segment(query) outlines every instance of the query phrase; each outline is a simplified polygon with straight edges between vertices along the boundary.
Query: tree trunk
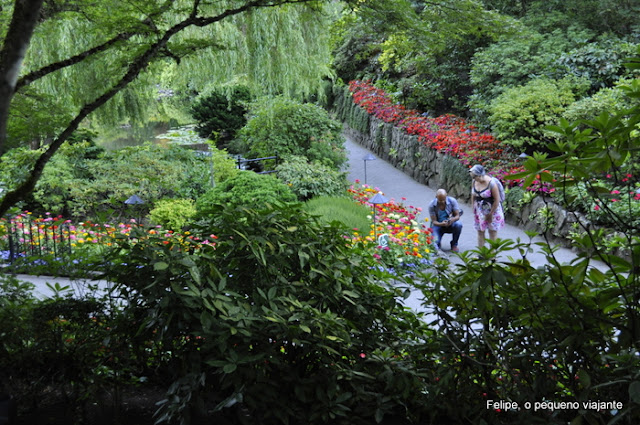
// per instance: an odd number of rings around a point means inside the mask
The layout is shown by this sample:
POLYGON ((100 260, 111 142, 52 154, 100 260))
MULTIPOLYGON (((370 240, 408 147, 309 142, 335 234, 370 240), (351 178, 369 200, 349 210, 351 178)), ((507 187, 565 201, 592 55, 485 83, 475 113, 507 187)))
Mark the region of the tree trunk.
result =
POLYGON ((10 105, 12 100, 23 60, 39 18, 44 0, 15 0, 14 8, 11 22, 0 52, 0 157, 6 148, 7 134, 7 125, 10 105))

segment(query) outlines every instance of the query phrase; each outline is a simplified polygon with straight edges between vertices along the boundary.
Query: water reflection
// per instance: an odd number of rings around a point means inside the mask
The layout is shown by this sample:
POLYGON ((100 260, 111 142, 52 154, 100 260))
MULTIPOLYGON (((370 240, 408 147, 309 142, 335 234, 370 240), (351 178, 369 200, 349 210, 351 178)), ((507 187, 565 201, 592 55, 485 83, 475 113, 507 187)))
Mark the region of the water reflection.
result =
POLYGON ((96 143, 107 150, 115 150, 127 147, 141 145, 147 142, 160 145, 165 146, 169 143, 169 139, 157 139, 156 136, 166 133, 171 127, 169 122, 152 121, 140 126, 122 126, 110 129, 105 129, 100 131, 100 135, 97 139, 96 143))

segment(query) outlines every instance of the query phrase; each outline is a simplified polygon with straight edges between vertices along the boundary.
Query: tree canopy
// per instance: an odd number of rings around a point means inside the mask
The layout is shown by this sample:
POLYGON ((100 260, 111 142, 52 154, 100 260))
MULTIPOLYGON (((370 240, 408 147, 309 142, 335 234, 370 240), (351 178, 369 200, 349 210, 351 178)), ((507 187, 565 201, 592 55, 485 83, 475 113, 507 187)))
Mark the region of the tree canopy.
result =
POLYGON ((203 90, 208 82, 223 82, 235 78, 268 92, 304 96, 318 91, 322 78, 328 76, 328 51, 318 28, 326 27, 327 9, 335 2, 304 0, 229 0, 212 2, 199 0, 158 1, 136 0, 125 2, 114 1, 62 0, 1 0, 0 5, 4 12, 0 20, 0 155, 12 146, 27 143, 46 144, 47 148, 39 158, 29 178, 6 194, 0 203, 0 215, 32 191, 45 165, 65 141, 90 117, 103 116, 119 117, 141 111, 155 95, 155 84, 167 78, 182 79, 183 87, 196 91, 203 90))

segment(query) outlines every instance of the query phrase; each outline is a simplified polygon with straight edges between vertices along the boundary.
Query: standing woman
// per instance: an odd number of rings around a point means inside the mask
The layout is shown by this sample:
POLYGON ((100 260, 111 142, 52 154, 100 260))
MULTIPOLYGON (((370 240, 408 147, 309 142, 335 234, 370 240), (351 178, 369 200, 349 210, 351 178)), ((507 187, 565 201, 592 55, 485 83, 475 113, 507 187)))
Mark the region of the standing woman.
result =
POLYGON ((474 227, 477 231, 478 247, 484 246, 485 242, 485 231, 488 230, 489 238, 494 241, 497 237, 497 233, 505 224, 504 214, 500 200, 500 191, 498 185, 494 182, 492 177, 486 174, 484 167, 480 165, 474 165, 470 170, 470 174, 472 178, 471 200, 474 214, 474 227))

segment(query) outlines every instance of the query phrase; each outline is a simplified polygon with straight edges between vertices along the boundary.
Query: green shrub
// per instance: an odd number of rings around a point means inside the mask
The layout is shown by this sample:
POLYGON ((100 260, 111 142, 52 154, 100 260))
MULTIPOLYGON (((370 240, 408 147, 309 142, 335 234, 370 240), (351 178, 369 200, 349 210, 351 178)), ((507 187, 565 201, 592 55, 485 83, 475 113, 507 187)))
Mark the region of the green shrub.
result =
MULTIPOLYGON (((77 180, 90 178, 91 174, 90 162, 100 150, 87 142, 65 143, 50 161, 38 183, 34 192, 28 198, 26 204, 19 207, 42 212, 48 211, 59 212, 64 211, 72 200, 69 192, 72 185, 77 184, 77 180)), ((18 147, 10 150, 0 158, 0 189, 12 189, 27 178, 38 156, 44 152, 44 148, 33 150, 26 147, 18 147)))
POLYGON ((632 106, 632 101, 625 94, 620 86, 628 83, 630 80, 621 80, 616 83, 614 87, 603 88, 591 96, 580 99, 567 107, 562 116, 570 122, 581 120, 591 120, 597 117, 603 112, 610 113, 611 111, 628 108, 632 106))
POLYGON ((152 224, 159 225, 171 230, 178 231, 190 222, 191 218, 196 214, 195 202, 190 199, 170 199, 166 200, 159 200, 149 214, 149 219, 152 224))
POLYGON ((581 32, 568 33, 567 31, 559 30, 543 34, 529 28, 523 28, 518 36, 506 37, 497 42, 491 44, 483 49, 479 49, 473 56, 470 77, 476 95, 483 99, 490 101, 502 93, 505 89, 526 84, 534 76, 553 75, 556 60, 561 54, 577 44, 579 40, 583 40, 589 36, 581 32))
POLYGON ((219 208, 211 221, 202 223, 201 233, 218 235, 216 247, 192 254, 164 245, 152 235, 145 243, 134 237, 121 245, 122 265, 113 269, 111 278, 125 294, 136 294, 127 305, 146 321, 139 331, 156 345, 170 348, 168 393, 157 419, 177 423, 188 423, 191 414, 207 400, 220 418, 258 417, 263 424, 309 424, 372 423, 394 415, 416 417, 423 406, 422 377, 411 364, 417 346, 423 352, 414 358, 427 358, 431 343, 424 323, 398 302, 403 291, 385 283, 385 278, 375 268, 372 260, 346 245, 342 226, 323 225, 311 217, 297 203, 260 211, 248 209, 219 208))
POLYGON ((104 354, 110 332, 108 327, 102 326, 106 305, 92 299, 80 299, 56 297, 42 300, 31 299, 21 296, 14 298, 23 288, 13 287, 19 292, 14 292, 11 299, 0 302, 0 333, 3 343, 0 347, 0 379, 3 383, 11 382, 10 393, 19 398, 23 406, 38 403, 37 396, 45 394, 52 386, 56 388, 56 394, 50 396, 65 398, 71 405, 80 406, 84 400, 91 399, 98 391, 105 378, 100 376, 104 366, 109 360, 104 354))
POLYGON ((347 160, 344 150, 344 139, 341 133, 342 127, 340 123, 332 119, 324 109, 309 103, 300 103, 281 97, 261 103, 251 113, 252 117, 244 128, 240 130, 239 135, 248 150, 247 156, 254 158, 272 156, 276 154, 285 159, 293 155, 304 156, 311 162, 317 161, 338 170, 347 160))
POLYGON ((327 223, 338 221, 350 229, 356 229, 367 236, 372 225, 371 215, 372 211, 364 205, 358 203, 351 199, 346 197, 324 196, 320 196, 310 200, 305 203, 305 208, 310 214, 319 216, 321 221, 327 223))
POLYGON ((239 171, 236 160, 232 158, 226 150, 216 148, 210 145, 209 149, 211 153, 211 158, 208 166, 213 166, 214 182, 216 183, 220 183, 229 178, 236 176, 239 171))
POLYGON ((299 200, 303 201, 318 196, 327 195, 327 196, 343 194, 347 186, 347 181, 344 173, 317 162, 313 163, 308 162, 305 157, 296 156, 292 156, 285 162, 281 164, 276 168, 278 178, 288 185, 299 200))
POLYGON ((64 154, 55 156, 46 168, 33 194, 36 212, 49 212, 82 218, 89 217, 120 218, 126 215, 145 215, 157 200, 170 197, 195 198, 205 191, 209 185, 210 165, 206 159, 197 156, 194 151, 177 146, 164 147, 150 144, 132 147, 106 152, 97 159, 87 160, 64 154), (136 193, 146 203, 136 207, 135 211, 123 203, 127 199, 136 193))
POLYGON ((237 86, 227 90, 223 90, 215 91, 207 95, 201 96, 189 110, 198 123, 196 130, 201 137, 211 139, 216 141, 218 147, 225 147, 228 142, 235 137, 237 131, 246 124, 246 120, 247 106, 251 99, 251 94, 249 89, 244 86, 237 86))
POLYGON ((517 36, 507 36, 483 49, 479 49, 473 54, 471 69, 469 74, 473 93, 470 97, 469 106, 476 120, 482 120, 482 124, 487 124, 492 102, 506 90, 528 84, 532 79, 545 78, 560 79, 568 74, 566 66, 560 64, 558 60, 564 52, 581 45, 593 36, 591 32, 575 26, 555 26, 539 32, 529 27, 521 29, 517 36))
POLYGON ((133 315, 127 317, 120 315, 115 304, 109 302, 106 295, 98 299, 85 292, 81 300, 60 294, 70 287, 51 286, 56 292, 53 296, 40 299, 34 297, 34 285, 0 276, 0 333, 2 340, 0 347, 0 392, 12 394, 17 403, 18 413, 33 413, 35 406, 53 416, 49 421, 60 420, 60 413, 66 408, 64 423, 94 423, 95 417, 88 406, 107 403, 122 412, 127 407, 118 394, 124 387, 137 388, 144 382, 152 383, 163 362, 158 349, 139 338, 140 318, 133 315), (56 411, 49 407, 56 405, 56 411))
POLYGON ((196 207, 199 216, 206 215, 209 210, 215 205, 224 205, 233 207, 262 208, 267 204, 272 204, 278 202, 283 202, 283 203, 296 201, 296 197, 288 186, 272 175, 263 175, 255 173, 251 171, 241 171, 234 177, 227 179, 210 190, 197 200, 196 207))
POLYGON ((492 101, 489 110, 490 114, 489 119, 494 134, 496 138, 516 148, 522 148, 531 151, 544 146, 544 139, 550 137, 549 133, 545 132, 544 127, 556 123, 568 106, 572 104, 588 87, 589 81, 570 78, 556 81, 544 78, 538 78, 522 86, 507 89, 499 96, 492 101))
POLYGON ((588 79, 593 90, 598 90, 602 88, 612 86, 618 79, 633 74, 628 69, 623 66, 623 62, 633 54, 635 47, 633 44, 608 36, 595 42, 584 44, 561 55, 558 60, 558 64, 566 69, 567 74, 588 79))

